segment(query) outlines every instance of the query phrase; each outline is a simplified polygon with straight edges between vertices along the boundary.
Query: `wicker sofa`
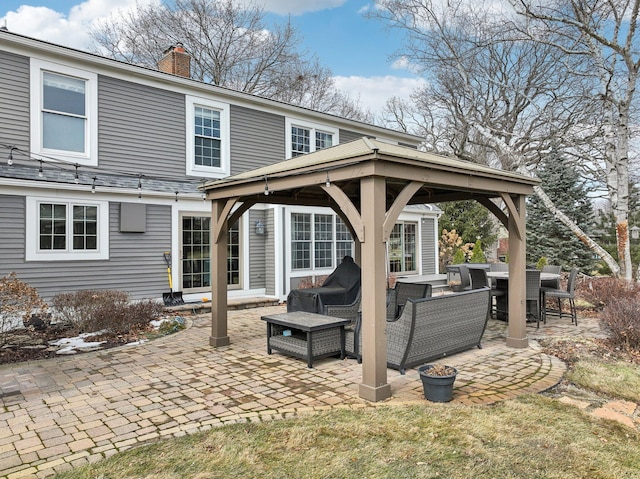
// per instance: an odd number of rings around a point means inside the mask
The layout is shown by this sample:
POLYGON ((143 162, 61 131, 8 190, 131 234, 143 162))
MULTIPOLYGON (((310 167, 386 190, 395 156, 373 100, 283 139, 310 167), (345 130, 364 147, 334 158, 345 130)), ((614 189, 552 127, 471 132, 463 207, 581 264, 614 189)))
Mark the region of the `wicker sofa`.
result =
POLYGON ((481 340, 485 330, 490 310, 490 291, 488 287, 475 290, 415 300, 408 300, 398 321, 387 322, 386 330, 387 344, 387 363, 390 368, 399 369, 402 374, 408 368, 476 347, 481 348, 481 340))

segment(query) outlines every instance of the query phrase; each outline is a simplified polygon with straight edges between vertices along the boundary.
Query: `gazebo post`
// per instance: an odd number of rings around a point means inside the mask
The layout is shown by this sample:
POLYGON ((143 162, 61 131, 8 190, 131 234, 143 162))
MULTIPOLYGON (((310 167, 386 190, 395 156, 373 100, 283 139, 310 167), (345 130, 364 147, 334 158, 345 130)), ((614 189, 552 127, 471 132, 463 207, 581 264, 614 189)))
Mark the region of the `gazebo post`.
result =
POLYGON ((508 326, 506 342, 507 346, 518 348, 528 348, 528 341, 526 328, 526 245, 525 230, 526 226, 525 222, 526 204, 524 195, 519 195, 514 197, 506 195, 502 197, 507 199, 507 206, 510 212, 508 220, 509 232, 509 286, 508 326))
POLYGON ((359 386, 359 396, 374 403, 391 397, 391 388, 387 381, 387 362, 385 329, 386 319, 386 260, 383 227, 386 211, 386 182, 384 177, 371 176, 361 179, 361 215, 364 228, 364 241, 361 246, 362 294, 362 382, 359 386))
POLYGON ((211 333, 209 344, 215 347, 225 346, 230 344, 227 328, 227 260, 228 224, 225 212, 225 200, 213 200, 212 205, 211 251, 211 263, 210 267, 212 295, 211 322, 211 333))

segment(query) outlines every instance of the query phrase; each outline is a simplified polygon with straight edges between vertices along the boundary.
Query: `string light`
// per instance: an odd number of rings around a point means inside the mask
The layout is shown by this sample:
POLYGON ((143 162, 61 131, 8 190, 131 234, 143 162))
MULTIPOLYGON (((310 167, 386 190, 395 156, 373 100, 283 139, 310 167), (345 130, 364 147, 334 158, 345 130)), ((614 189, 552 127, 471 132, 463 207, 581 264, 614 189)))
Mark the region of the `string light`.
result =
POLYGON ((326 180, 325 185, 327 188, 331 186, 330 180, 329 178, 328 171, 326 174, 326 180))
MULTIPOLYGON (((136 176, 138 177, 138 198, 141 199, 141 192, 142 186, 141 181, 142 174, 116 169, 100 169, 86 166, 56 158, 52 158, 38 154, 36 156, 27 150, 23 151, 18 147, 5 143, 0 142, 0 147, 8 148, 7 166, 15 166, 14 153, 24 155, 26 159, 34 162, 38 162, 37 173, 39 178, 45 178, 44 171, 44 165, 64 172, 73 174, 74 184, 80 184, 79 167, 87 168, 92 174, 94 169, 98 172, 104 172, 108 175, 121 175, 130 178, 136 176)), ((165 183, 173 181, 178 185, 187 185, 190 187, 197 186, 183 178, 149 177, 165 183)), ((206 192, 202 192, 202 197, 206 200, 206 192)), ((204 186, 206 179, 201 179, 204 186)), ((92 193, 95 185, 92 182, 92 193)), ((92 179, 95 177, 87 175, 92 179)))
POLYGON ((206 199, 206 193, 204 189, 205 184, 205 180, 202 180, 202 190, 201 197, 204 202, 206 199))
POLYGON ((264 195, 267 196, 268 196, 270 192, 269 191, 267 176, 265 176, 265 184, 264 195))
POLYGON ((18 147, 11 147, 10 150, 7 162, 8 166, 12 166, 13 164, 13 151, 18 149, 16 148, 18 147))
POLYGON ((175 202, 178 202, 178 197, 179 191, 175 191, 175 202))
POLYGON ((95 176, 91 179, 93 180, 92 184, 91 193, 95 194, 96 188, 96 181, 97 177, 95 176))

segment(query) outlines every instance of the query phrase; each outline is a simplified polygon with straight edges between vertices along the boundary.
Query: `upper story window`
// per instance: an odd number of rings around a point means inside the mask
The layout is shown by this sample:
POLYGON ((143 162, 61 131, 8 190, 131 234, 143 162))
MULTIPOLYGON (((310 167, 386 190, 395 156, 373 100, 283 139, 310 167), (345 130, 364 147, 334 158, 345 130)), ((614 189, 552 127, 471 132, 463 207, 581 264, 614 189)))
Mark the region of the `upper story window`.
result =
POLYGON ((108 259, 109 232, 108 227, 108 202, 28 197, 26 215, 26 261, 38 261, 108 259))
POLYGON ((187 127, 187 166, 186 170, 188 175, 219 178, 230 175, 230 154, 229 150, 230 134, 229 105, 222 103, 195 97, 186 97, 187 127))
POLYGON ((339 140, 338 129, 294 119, 287 118, 286 123, 287 139, 286 143, 287 153, 287 158, 293 158, 304 154, 309 153, 338 144, 339 140))
POLYGON ((31 150, 37 154, 90 166, 97 166, 97 75, 83 70, 32 59, 31 64, 31 150))

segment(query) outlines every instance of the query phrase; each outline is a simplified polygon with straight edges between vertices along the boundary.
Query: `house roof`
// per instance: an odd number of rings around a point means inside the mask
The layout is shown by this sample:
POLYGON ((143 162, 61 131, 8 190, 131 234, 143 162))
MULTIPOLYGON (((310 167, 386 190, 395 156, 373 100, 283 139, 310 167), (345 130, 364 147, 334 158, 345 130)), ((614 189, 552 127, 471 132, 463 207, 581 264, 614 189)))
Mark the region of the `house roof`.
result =
POLYGON ((233 103, 255 108, 276 111, 281 114, 308 119, 309 121, 326 122, 346 130, 363 131, 379 137, 385 137, 410 144, 419 144, 423 139, 416 135, 342 117, 329 113, 322 112, 225 87, 206 83, 153 69, 109 58, 96 54, 56 44, 0 29, 0 45, 22 54, 37 52, 35 56, 42 56, 44 51, 51 58, 56 58, 85 64, 85 68, 103 72, 110 71, 125 76, 127 80, 145 82, 153 81, 163 88, 193 92, 199 95, 212 95, 233 103))

